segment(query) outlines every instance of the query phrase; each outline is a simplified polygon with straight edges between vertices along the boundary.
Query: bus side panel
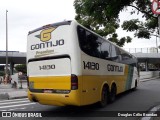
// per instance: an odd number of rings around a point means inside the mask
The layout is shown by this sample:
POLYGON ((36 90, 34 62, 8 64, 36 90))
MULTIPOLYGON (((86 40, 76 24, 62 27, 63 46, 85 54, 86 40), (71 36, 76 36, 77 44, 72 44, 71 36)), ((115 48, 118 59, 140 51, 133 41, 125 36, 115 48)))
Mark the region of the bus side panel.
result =
POLYGON ((113 82, 116 83, 117 89, 117 93, 121 93, 121 92, 125 91, 125 86, 127 75, 127 67, 123 64, 118 63, 101 59, 91 57, 82 53, 82 63, 83 69, 82 67, 83 77, 83 90, 82 88, 83 94, 83 104, 91 104, 100 101, 101 97, 101 88, 104 86, 101 86, 105 83, 107 83, 110 88, 113 82), (97 64, 98 66, 98 67, 96 66, 97 64))
POLYGON ((99 93, 100 87, 102 83, 101 79, 103 78, 100 79, 100 77, 95 75, 95 76, 90 75, 86 75, 84 76, 83 77, 83 91, 82 89, 83 95, 83 100, 82 98, 83 105, 91 104, 96 102, 99 101, 100 95, 99 93))
POLYGON ((85 104, 85 105, 94 103, 100 101, 101 90, 103 83, 107 83, 109 86, 110 89, 113 82, 116 83, 117 89, 117 94, 121 93, 125 91, 126 81, 126 76, 114 76, 108 75, 110 76, 104 75, 92 75, 94 76, 89 75, 87 76, 83 76, 83 90, 81 91, 85 91, 83 93, 83 104, 85 104))

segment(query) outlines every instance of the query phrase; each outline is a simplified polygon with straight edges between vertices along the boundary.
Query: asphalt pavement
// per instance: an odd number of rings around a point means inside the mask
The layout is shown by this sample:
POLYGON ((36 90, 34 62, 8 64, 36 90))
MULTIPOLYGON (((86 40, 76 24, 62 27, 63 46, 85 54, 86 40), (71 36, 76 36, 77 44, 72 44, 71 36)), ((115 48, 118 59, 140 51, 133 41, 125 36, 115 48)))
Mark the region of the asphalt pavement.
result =
MULTIPOLYGON (((80 114, 82 116, 87 114, 81 114, 81 111, 93 109, 99 111, 109 111, 107 112, 114 111, 137 111, 137 110, 141 112, 146 111, 148 112, 153 111, 156 109, 156 111, 159 111, 160 106, 159 101, 159 88, 160 82, 159 84, 160 79, 156 79, 152 78, 152 79, 147 79, 142 81, 144 82, 140 82, 140 84, 136 91, 129 91, 129 94, 128 92, 119 96, 117 100, 112 104, 109 104, 106 108, 98 109, 93 106, 83 107, 59 107, 53 106, 41 105, 37 103, 29 102, 27 98, 25 99, 19 100, 21 99, 14 100, 15 96, 20 97, 27 97, 27 86, 26 88, 24 83, 23 85, 23 89, 19 89, 11 88, 12 86, 9 84, 0 84, 0 96, 2 92, 8 95, 7 99, 12 99, 10 100, 4 100, 4 101, 0 99, 1 107, 2 110, 11 111, 11 110, 16 111, 30 111, 31 110, 36 112, 37 111, 50 111, 53 113, 57 110, 61 110, 65 112, 68 111, 72 111, 70 112, 74 115, 80 114), (132 105, 131 103, 130 101, 132 101, 132 105), (15 105, 11 105, 11 103, 13 104, 15 105), (79 111, 80 109, 80 113, 79 111)), ((141 119, 139 119, 132 117, 118 117, 118 118, 118 120, 160 120, 160 118, 158 117, 145 117, 141 119)), ((97 120, 97 118, 95 117, 91 117, 92 120, 97 120)), ((116 120, 117 118, 117 117, 112 117, 111 120, 116 120)), ((70 119, 71 117, 64 117, 64 119, 68 120, 68 118, 70 119)), ((82 118, 88 120, 88 117, 84 117, 82 118)), ((93 113, 86 113, 89 114, 95 114, 93 113)), ((100 119, 104 118, 102 117, 98 118, 100 119)), ((81 116, 79 119, 82 119, 81 116)), ((104 120, 106 119, 106 118, 105 116, 104 120)), ((108 120, 110 118, 107 117, 108 120)), ((76 118, 77 120, 78 120, 78 118, 76 118)), ((61 114, 64 115, 66 114, 61 114)))

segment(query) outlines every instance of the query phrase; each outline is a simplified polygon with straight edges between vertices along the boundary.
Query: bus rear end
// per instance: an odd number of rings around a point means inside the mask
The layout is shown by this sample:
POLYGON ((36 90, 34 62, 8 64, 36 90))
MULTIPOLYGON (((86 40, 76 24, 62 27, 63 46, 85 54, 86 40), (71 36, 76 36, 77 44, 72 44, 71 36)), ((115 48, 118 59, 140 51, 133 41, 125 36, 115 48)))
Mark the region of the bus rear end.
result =
POLYGON ((80 99, 78 91, 78 77, 74 74, 72 74, 71 53, 72 55, 73 49, 72 51, 72 46, 70 43, 72 38, 71 31, 71 24, 70 20, 65 22, 57 23, 45 26, 29 32, 27 44, 27 61, 28 86, 29 86, 28 93, 28 98, 32 101, 42 103, 40 104, 53 105, 61 106, 68 105, 80 105, 80 99))

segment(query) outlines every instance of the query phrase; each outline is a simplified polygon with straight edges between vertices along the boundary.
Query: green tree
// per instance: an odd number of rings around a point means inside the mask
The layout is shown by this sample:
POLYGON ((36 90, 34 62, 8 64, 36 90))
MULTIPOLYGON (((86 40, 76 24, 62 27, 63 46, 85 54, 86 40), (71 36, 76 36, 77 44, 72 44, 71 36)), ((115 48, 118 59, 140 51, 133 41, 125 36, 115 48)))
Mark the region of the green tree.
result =
POLYGON ((143 18, 145 19, 144 21, 140 21, 137 19, 127 20, 129 21, 124 21, 122 25, 123 30, 130 31, 130 32, 134 32, 135 37, 141 38, 145 38, 148 39, 154 34, 158 34, 158 16, 153 14, 151 8, 151 4, 152 4, 150 0, 133 0, 135 1, 131 4, 127 6, 130 6, 135 9, 132 9, 131 14, 135 14, 139 15, 141 13, 143 18))
POLYGON ((139 15, 141 13, 143 18, 145 18, 145 21, 139 21, 138 19, 134 19, 130 20, 124 22, 121 27, 125 30, 130 32, 134 32, 135 37, 141 38, 145 38, 149 39, 152 33, 154 33, 157 31, 158 21, 157 16, 152 13, 150 0, 75 0, 74 4, 76 11, 77 14, 75 18, 76 20, 88 28, 94 31, 103 36, 105 36, 111 41, 116 43, 121 46, 123 46, 125 42, 131 42, 132 39, 129 36, 118 39, 118 36, 116 32, 116 29, 120 27, 119 13, 122 11, 129 9, 127 8, 129 7, 133 9, 130 11, 130 15, 135 14, 139 15))
POLYGON ((21 72, 25 74, 27 73, 27 69, 26 64, 21 64, 19 65, 18 65, 15 67, 16 71, 21 72))

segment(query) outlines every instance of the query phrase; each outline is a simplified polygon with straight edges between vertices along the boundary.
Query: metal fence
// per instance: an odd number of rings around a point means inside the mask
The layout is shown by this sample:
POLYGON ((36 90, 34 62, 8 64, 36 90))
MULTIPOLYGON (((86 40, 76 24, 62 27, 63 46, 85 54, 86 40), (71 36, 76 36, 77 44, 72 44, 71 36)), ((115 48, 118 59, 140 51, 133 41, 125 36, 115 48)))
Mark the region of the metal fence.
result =
POLYGON ((152 47, 150 48, 122 48, 131 53, 160 53, 160 49, 159 49, 152 47))
MULTIPOLYGON (((18 56, 16 55, 21 56, 26 56, 26 52, 13 51, 8 51, 8 55, 12 55, 10 56, 14 55, 18 56)), ((4 55, 5 56, 6 55, 6 51, 0 51, 0 55, 4 55)))

